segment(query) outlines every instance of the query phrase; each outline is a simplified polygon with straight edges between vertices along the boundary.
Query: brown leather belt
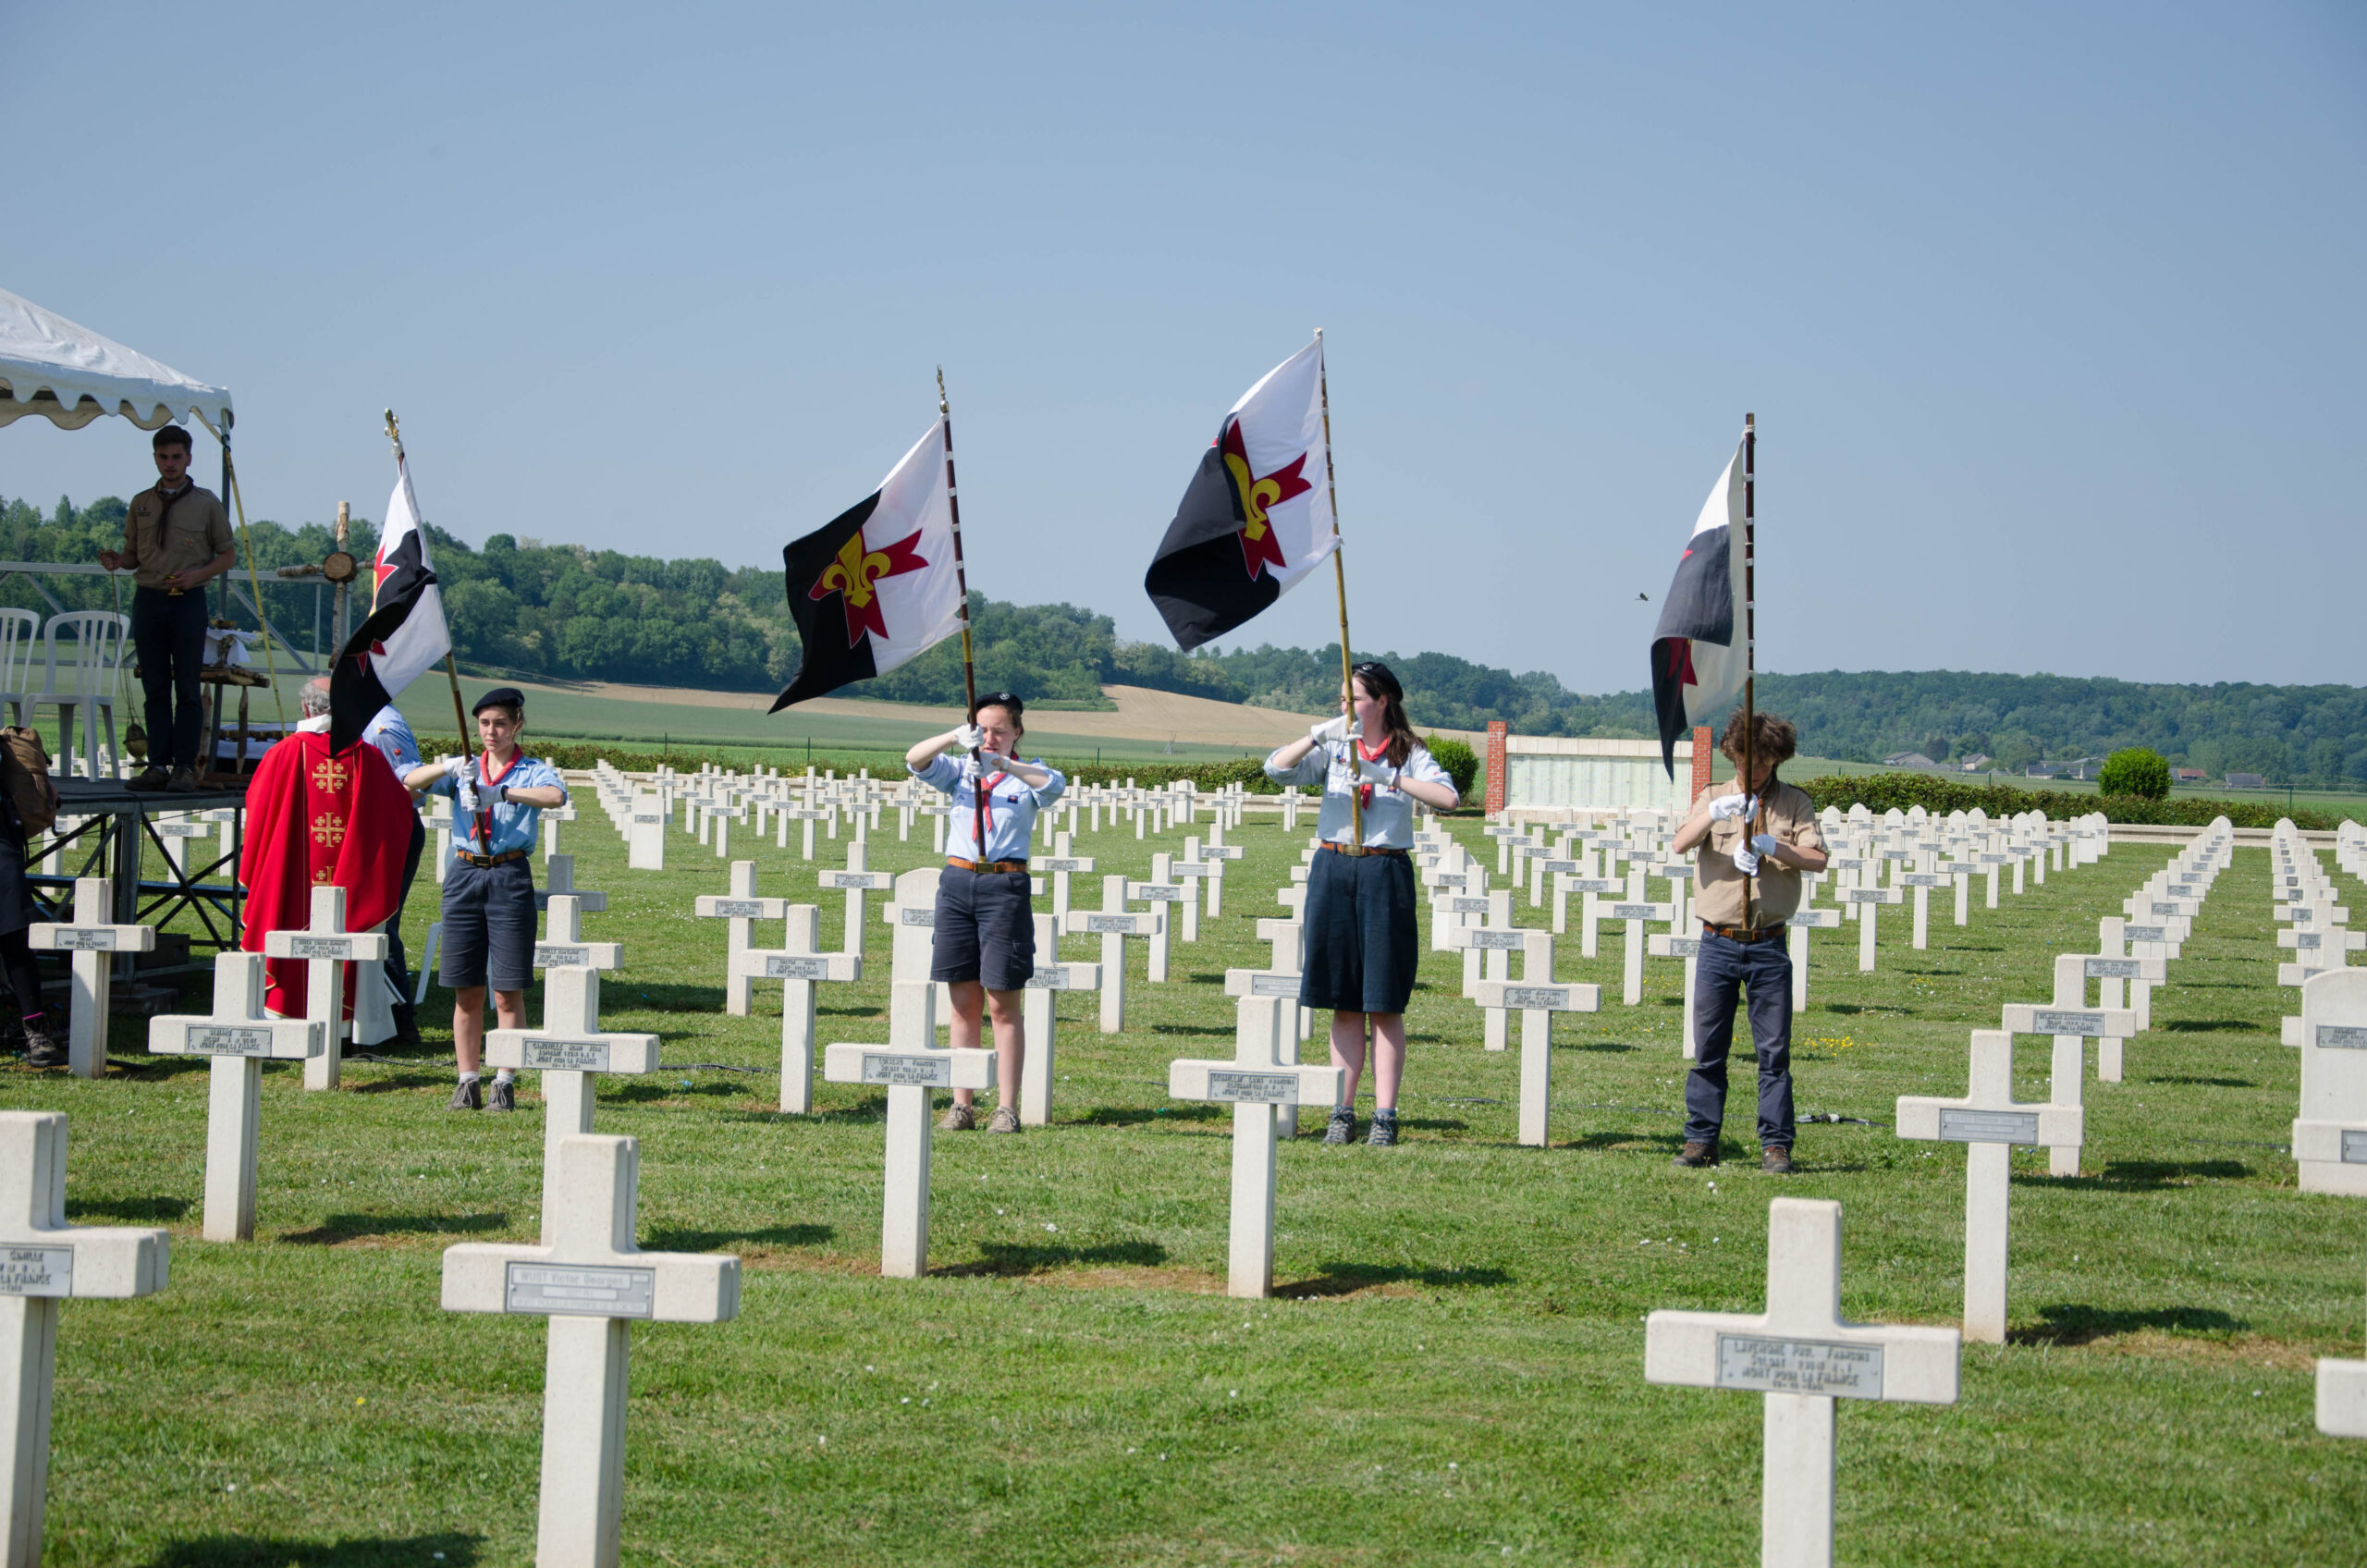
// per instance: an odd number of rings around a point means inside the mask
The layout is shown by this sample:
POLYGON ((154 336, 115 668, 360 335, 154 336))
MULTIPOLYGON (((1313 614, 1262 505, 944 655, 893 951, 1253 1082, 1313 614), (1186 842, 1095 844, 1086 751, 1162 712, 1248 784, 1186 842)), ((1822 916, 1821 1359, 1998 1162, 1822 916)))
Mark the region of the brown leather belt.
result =
POLYGON ((1319 850, 1354 857, 1369 856, 1385 856, 1402 859, 1408 858, 1408 851, 1402 849, 1380 847, 1359 847, 1326 841, 1318 846, 1319 850))
POLYGON ((976 874, 1025 874, 1028 870, 1028 862, 1024 860, 1004 860, 987 863, 955 857, 948 857, 946 864, 950 867, 961 869, 976 874))
POLYGON ((524 859, 528 852, 523 847, 490 856, 486 856, 464 850, 456 850, 455 853, 458 858, 470 864, 482 868, 486 868, 511 862, 524 859))
POLYGON ((1735 925, 1727 925, 1703 921, 1701 925, 1704 933, 1738 942, 1748 943, 1773 938, 1784 934, 1785 926, 1750 928, 1735 925))

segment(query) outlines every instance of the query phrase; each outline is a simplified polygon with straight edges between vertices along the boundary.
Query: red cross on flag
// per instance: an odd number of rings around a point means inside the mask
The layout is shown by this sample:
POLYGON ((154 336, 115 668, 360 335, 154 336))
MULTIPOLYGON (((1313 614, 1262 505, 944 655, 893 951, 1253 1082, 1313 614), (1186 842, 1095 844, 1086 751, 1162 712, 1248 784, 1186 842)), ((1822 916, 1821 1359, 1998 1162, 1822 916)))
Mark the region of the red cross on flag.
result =
POLYGON ((398 457, 399 472, 376 554, 372 562, 373 597, 368 614, 340 651, 331 675, 331 750, 339 753, 356 741, 375 714, 450 652, 451 640, 405 459, 398 457))

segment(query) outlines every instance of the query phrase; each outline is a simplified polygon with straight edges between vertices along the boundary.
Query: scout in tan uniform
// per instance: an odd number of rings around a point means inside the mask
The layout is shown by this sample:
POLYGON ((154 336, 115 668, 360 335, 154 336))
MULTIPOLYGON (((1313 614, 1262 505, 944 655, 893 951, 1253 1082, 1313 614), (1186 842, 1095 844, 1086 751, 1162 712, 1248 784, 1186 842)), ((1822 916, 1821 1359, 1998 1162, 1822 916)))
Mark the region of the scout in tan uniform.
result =
MULTIPOLYGON (((1765 1171, 1789 1174, 1796 1128, 1789 1060, 1792 979, 1784 924, 1799 904, 1801 872, 1822 872, 1827 856, 1808 794, 1777 779, 1775 770, 1796 752, 1797 733, 1793 725, 1760 712, 1752 727, 1754 789, 1746 794, 1738 778, 1703 790, 1672 843, 1677 854, 1698 849, 1695 905, 1701 925, 1695 1000, 1698 1056, 1686 1084, 1687 1122, 1676 1165, 1697 1168, 1716 1165, 1726 1096, 1727 1063, 1739 994, 1746 993, 1759 1068, 1758 1132, 1765 1171)), ((1738 708, 1730 717, 1720 748, 1741 772, 1745 717, 1738 708)))
POLYGON ((229 524, 220 499, 187 478, 191 442, 185 429, 168 424, 155 434, 152 445, 160 483, 133 498, 125 520, 123 551, 98 551, 98 562, 109 570, 134 568, 136 582, 130 629, 141 668, 150 749, 148 766, 128 785, 132 790, 190 791, 197 787, 202 716, 199 681, 207 621, 202 584, 229 568, 235 558, 229 524))

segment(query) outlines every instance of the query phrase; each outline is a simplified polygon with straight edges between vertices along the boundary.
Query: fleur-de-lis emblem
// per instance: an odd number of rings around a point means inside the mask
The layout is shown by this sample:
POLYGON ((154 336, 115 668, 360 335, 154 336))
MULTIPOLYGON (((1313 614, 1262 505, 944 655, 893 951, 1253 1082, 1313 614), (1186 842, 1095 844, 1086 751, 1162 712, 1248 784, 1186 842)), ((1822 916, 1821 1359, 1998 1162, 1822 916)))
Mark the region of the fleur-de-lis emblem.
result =
POLYGON ((930 563, 914 552, 920 531, 880 550, 868 550, 860 528, 849 538, 809 591, 809 598, 819 602, 834 592, 841 594, 850 648, 855 645, 867 631, 884 639, 889 636, 875 584, 883 579, 925 568, 930 563))

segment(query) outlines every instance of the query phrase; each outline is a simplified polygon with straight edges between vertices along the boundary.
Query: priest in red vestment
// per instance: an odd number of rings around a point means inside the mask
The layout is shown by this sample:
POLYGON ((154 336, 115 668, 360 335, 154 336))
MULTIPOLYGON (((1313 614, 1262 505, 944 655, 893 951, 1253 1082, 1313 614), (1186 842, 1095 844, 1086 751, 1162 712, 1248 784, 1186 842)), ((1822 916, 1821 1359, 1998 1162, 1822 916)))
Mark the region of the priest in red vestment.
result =
MULTIPOLYGON (((241 945, 248 951, 262 951, 266 932, 308 928, 312 888, 333 885, 346 889, 346 929, 364 933, 393 914, 399 905, 406 854, 416 813, 411 794, 375 747, 359 742, 333 754, 329 743, 329 692, 325 682, 314 680, 301 690, 303 721, 297 731, 268 749, 249 786, 241 875, 248 895, 241 945)), ((308 965, 304 960, 267 960, 269 1011, 288 1017, 306 1012, 308 965)), ((347 966, 343 1017, 352 1018, 357 970, 347 966)))

